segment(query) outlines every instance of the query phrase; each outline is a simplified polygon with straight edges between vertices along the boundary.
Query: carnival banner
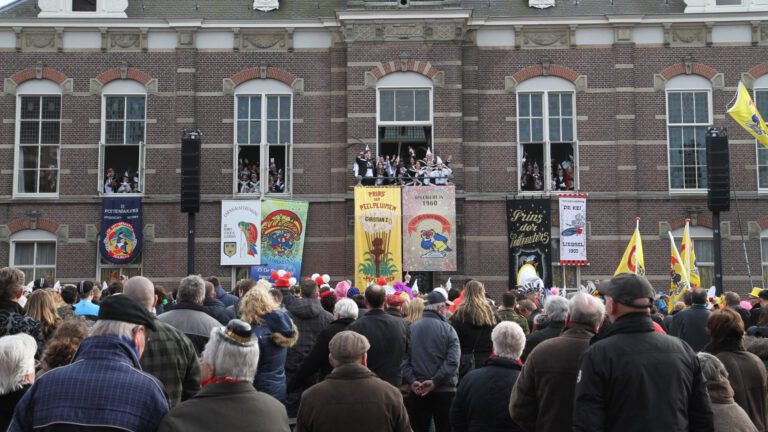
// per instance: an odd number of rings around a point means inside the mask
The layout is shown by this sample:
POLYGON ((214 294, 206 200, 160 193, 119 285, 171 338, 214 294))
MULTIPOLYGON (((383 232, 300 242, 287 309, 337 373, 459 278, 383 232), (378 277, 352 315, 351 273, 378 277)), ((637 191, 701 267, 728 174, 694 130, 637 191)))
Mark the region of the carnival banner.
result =
POLYGON ((523 265, 528 264, 532 265, 547 288, 551 286, 551 216, 550 199, 524 199, 507 199, 507 215, 509 242, 509 285, 517 284, 517 272, 523 265))
POLYGON ((227 266, 247 266, 261 264, 261 245, 259 229, 261 225, 261 202, 257 200, 238 200, 236 201, 222 201, 221 233, 220 246, 220 265, 227 266))
POLYGON ((457 270, 456 247, 456 225, 455 186, 424 186, 420 187, 404 187, 403 192, 403 269, 410 271, 453 271, 457 270))
POLYGON ((402 269, 401 244, 401 191, 399 186, 395 187, 355 187, 355 285, 362 290, 379 276, 383 276, 390 285, 401 279, 402 269))
POLYGON ((586 213, 587 203, 585 194, 567 194, 559 196, 560 246, 560 264, 573 266, 576 265, 588 265, 586 245, 586 234, 587 222, 586 213))
POLYGON ((263 218, 261 225, 261 264, 266 266, 271 270, 285 270, 299 281, 300 277, 309 202, 273 199, 268 199, 262 202, 261 211, 263 218))
POLYGON ((140 254, 142 246, 142 197, 117 197, 112 196, 102 198, 102 213, 99 242, 99 249, 104 259, 112 263, 119 264, 131 263, 140 254))

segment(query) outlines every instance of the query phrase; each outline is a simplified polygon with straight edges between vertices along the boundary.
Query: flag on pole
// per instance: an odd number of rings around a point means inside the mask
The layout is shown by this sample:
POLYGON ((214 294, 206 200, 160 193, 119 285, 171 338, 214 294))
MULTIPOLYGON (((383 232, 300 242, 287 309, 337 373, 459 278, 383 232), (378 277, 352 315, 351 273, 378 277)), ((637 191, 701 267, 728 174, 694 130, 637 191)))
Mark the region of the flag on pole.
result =
POLYGON ((748 90, 744 84, 740 81, 735 101, 731 107, 727 111, 735 121, 757 139, 764 147, 768 148, 768 127, 764 121, 750 95, 748 90))
POLYGON ((614 274, 614 276, 622 273, 634 273, 640 275, 645 275, 644 259, 642 241, 639 229, 639 218, 636 218, 636 228, 625 251, 621 261, 614 274))
POLYGON ((695 288, 701 286, 699 269, 697 267, 696 258, 693 241, 690 236, 689 224, 690 220, 686 218, 686 222, 681 243, 680 254, 689 279, 690 286, 695 288))
POLYGON ((688 272, 675 244, 672 234, 669 231, 669 235, 671 243, 671 267, 670 271, 671 275, 671 281, 669 297, 668 310, 672 310, 675 302, 681 300, 684 294, 691 286, 688 272))

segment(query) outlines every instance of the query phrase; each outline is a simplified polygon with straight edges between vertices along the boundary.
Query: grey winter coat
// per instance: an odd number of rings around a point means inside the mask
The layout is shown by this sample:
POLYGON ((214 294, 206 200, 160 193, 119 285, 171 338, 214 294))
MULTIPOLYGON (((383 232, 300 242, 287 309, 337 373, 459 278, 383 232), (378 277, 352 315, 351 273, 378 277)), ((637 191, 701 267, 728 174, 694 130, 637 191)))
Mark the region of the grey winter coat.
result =
POLYGON ((405 382, 410 384, 416 381, 432 380, 435 385, 435 392, 455 392, 458 381, 458 374, 460 355, 460 345, 457 333, 451 325, 435 311, 425 310, 422 319, 413 323, 410 328, 411 336, 409 346, 403 361, 403 377, 405 382))

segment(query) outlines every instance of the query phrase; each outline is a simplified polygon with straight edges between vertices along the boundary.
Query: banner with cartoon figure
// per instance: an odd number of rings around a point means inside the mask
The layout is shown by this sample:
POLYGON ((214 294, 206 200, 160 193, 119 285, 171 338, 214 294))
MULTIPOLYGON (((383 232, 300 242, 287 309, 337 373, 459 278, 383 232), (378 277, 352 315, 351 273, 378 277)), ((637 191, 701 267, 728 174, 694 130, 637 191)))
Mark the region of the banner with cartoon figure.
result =
POLYGON ((586 230, 587 226, 586 209, 586 194, 565 194, 559 196, 560 246, 560 264, 569 266, 580 265, 588 265, 586 246, 586 230))
POLYGON ((236 201, 222 201, 221 233, 220 246, 220 265, 227 266, 245 266, 261 264, 261 241, 260 237, 261 215, 261 202, 257 200, 238 200, 236 201))
POLYGON ((284 270, 300 280, 300 276, 306 228, 307 215, 309 202, 273 199, 268 199, 262 202, 261 211, 263 217, 261 225, 261 264, 272 270, 284 270))
POLYGON ((401 279, 402 271, 401 240, 401 191, 399 186, 381 187, 367 187, 361 186, 355 188, 355 285, 362 290, 379 276, 383 276, 389 285, 401 279))
POLYGON ((404 187, 403 192, 403 269, 410 271, 456 271, 457 267, 456 250, 456 227, 455 186, 424 186, 420 187, 404 187))
POLYGON ((551 287, 551 210, 549 198, 540 199, 522 198, 507 200, 507 216, 509 243, 509 284, 514 285, 518 280, 518 273, 523 265, 528 264, 534 268, 536 273, 542 280, 546 288, 551 287))
POLYGON ((99 249, 105 260, 117 264, 131 263, 141 253, 142 239, 142 205, 141 197, 104 197, 102 207, 102 215, 99 240, 99 249))

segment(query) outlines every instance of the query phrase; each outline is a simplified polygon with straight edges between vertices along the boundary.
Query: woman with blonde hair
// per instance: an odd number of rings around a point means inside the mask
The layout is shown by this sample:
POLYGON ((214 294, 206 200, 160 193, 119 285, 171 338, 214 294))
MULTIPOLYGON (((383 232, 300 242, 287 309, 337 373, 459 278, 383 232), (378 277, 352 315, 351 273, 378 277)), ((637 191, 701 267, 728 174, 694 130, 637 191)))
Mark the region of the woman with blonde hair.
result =
POLYGON ((451 324, 456 331, 460 341, 461 349, 461 355, 459 371, 460 378, 473 369, 482 367, 491 354, 493 347, 491 337, 492 331, 497 322, 494 312, 486 298, 484 285, 476 280, 470 280, 464 286, 461 304, 456 309, 450 320, 451 324))
POLYGON ((288 349, 294 345, 298 338, 298 331, 287 313, 279 309, 273 298, 267 290, 261 289, 250 289, 242 298, 240 304, 241 319, 252 325, 252 338, 258 342, 260 353, 258 365, 258 373, 253 381, 256 389, 271 395, 285 404, 287 393, 286 373, 284 367, 288 349))
POLYGON ((421 319, 422 319, 425 307, 425 303, 423 299, 419 297, 415 297, 408 304, 408 310, 404 314, 406 323, 409 325, 421 319))
POLYGON ((40 322, 44 339, 46 344, 62 320, 57 313, 56 293, 51 290, 45 289, 41 289, 31 293, 27 298, 27 302, 25 306, 26 314, 40 322))

